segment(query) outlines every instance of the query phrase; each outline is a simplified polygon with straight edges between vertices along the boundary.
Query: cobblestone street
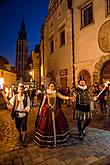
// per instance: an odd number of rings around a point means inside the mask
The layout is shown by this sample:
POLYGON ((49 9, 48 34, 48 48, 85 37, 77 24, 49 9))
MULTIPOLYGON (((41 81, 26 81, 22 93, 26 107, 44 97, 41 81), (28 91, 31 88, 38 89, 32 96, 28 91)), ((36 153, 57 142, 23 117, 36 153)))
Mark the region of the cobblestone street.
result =
MULTIPOLYGON (((69 107, 63 106, 63 111, 64 111, 69 123, 70 129, 70 136, 66 144, 62 146, 50 149, 48 148, 40 148, 34 144, 33 140, 34 138, 34 125, 36 116, 37 108, 35 108, 31 109, 28 120, 28 126, 27 143, 27 147, 22 147, 22 146, 19 141, 18 136, 17 130, 16 130, 14 121, 12 120, 10 116, 10 112, 7 110, 0 110, 0 165, 54 165, 109 165, 110 163, 110 131, 105 130, 92 127, 92 123, 90 126, 87 130, 87 135, 84 140, 83 142, 78 140, 78 134, 75 121, 72 120, 72 109, 69 107)), ((100 126, 100 120, 99 122, 98 120, 99 124, 100 126)), ((94 122, 93 125, 95 125, 94 122)))

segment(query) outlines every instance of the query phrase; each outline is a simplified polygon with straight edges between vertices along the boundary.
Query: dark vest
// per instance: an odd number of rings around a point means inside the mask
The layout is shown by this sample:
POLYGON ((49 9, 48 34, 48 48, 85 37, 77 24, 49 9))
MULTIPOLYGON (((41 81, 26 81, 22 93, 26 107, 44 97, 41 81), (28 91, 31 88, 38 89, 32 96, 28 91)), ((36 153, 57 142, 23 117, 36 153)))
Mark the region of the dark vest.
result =
MULTIPOLYGON (((13 109, 15 109, 15 107, 17 107, 19 103, 18 99, 18 95, 15 95, 15 101, 13 109)), ((27 105, 27 96, 28 95, 24 94, 24 101, 23 99, 24 108, 24 110, 27 105)))
MULTIPOLYGON (((19 102, 17 98, 17 95, 15 95, 15 102, 11 112, 11 116, 13 120, 14 119, 16 115, 16 108, 14 107, 18 106, 19 102)), ((24 106, 24 110, 27 105, 27 95, 25 93, 23 102, 24 106)))
POLYGON ((90 91, 87 89, 82 89, 78 87, 76 90, 77 94, 76 99, 76 109, 80 111, 87 112, 90 110, 90 91))
POLYGON ((27 105, 27 95, 25 93, 23 102, 24 106, 24 110, 27 105))

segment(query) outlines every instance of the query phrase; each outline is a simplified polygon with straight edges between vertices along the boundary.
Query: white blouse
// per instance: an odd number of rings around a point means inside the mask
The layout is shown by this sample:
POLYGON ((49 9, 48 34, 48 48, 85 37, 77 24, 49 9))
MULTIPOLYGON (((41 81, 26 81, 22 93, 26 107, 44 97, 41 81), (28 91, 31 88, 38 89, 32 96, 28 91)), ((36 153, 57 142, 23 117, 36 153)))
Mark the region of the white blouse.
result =
MULTIPOLYGON (((24 117, 26 114, 27 113, 20 113, 20 111, 29 112, 30 108, 30 100, 28 96, 27 99, 27 105, 24 110, 24 106, 23 102, 24 98, 24 94, 23 96, 19 96, 19 93, 18 95, 18 99, 19 103, 17 108, 16 106, 16 111, 19 111, 18 116, 20 118, 24 117)), ((10 100, 11 105, 14 106, 15 100, 15 96, 13 96, 10 100)))

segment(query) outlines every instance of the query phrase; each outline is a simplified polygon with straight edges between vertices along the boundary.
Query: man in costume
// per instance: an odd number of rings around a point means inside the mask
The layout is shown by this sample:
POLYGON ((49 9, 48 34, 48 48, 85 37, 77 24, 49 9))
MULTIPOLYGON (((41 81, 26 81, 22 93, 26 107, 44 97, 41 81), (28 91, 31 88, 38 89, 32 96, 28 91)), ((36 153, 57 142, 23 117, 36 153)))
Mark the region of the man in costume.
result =
POLYGON ((19 133, 19 139, 22 143, 22 145, 26 146, 25 141, 27 129, 27 123, 28 113, 30 109, 30 100, 28 95, 26 94, 24 94, 24 85, 21 83, 19 83, 18 88, 18 94, 15 94, 11 99, 7 106, 10 109, 12 109, 12 114, 11 112, 12 118, 12 119, 16 119, 15 120, 16 127, 19 133))
POLYGON ((75 91, 76 92, 75 95, 76 96, 75 109, 73 113, 73 119, 76 119, 77 121, 77 125, 79 133, 79 139, 82 141, 84 137, 85 135, 86 137, 85 129, 90 123, 90 122, 92 118, 92 111, 90 109, 90 92, 88 88, 87 89, 86 81, 83 76, 81 76, 79 81, 78 82, 78 86, 75 91))

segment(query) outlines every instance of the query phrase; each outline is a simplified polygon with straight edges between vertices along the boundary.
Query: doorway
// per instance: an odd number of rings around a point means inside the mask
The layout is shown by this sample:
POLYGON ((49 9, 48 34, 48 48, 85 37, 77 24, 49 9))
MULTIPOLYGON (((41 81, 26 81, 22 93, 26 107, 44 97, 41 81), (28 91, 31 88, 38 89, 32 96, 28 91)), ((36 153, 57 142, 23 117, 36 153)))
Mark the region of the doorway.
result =
POLYGON ((91 85, 91 78, 89 72, 86 70, 82 70, 79 74, 78 81, 80 77, 81 76, 85 77, 84 78, 87 82, 86 83, 89 88, 91 85))

